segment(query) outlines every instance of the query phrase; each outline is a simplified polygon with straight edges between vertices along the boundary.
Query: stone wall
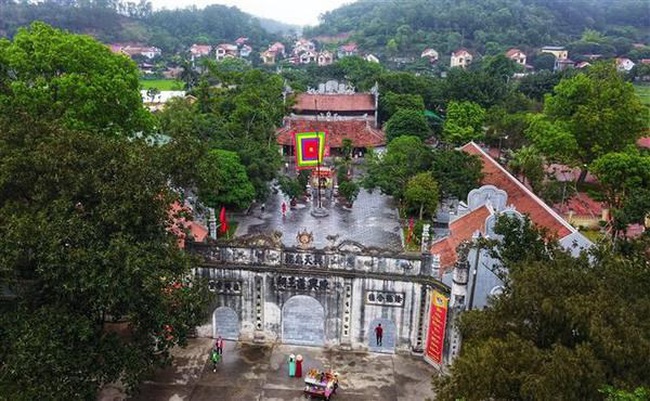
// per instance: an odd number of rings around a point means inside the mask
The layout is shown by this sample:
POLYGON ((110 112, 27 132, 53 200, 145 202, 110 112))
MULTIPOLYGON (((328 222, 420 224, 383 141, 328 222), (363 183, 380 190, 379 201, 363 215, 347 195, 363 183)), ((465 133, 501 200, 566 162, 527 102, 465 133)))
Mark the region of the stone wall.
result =
POLYGON ((195 269, 197 275, 208 279, 214 295, 210 308, 210 321, 198 329, 199 335, 232 337, 233 329, 238 327, 237 338, 245 340, 270 341, 320 346, 368 349, 380 352, 393 352, 397 350, 421 351, 427 325, 423 324, 422 317, 426 318, 425 298, 432 287, 449 294, 449 288, 436 279, 438 271, 431 268, 430 260, 420 255, 399 254, 364 248, 358 244, 348 242, 324 249, 285 248, 268 242, 259 242, 252 244, 193 244, 189 249, 202 257, 202 264, 195 269), (378 345, 374 330, 380 323, 383 329, 383 344, 378 345))

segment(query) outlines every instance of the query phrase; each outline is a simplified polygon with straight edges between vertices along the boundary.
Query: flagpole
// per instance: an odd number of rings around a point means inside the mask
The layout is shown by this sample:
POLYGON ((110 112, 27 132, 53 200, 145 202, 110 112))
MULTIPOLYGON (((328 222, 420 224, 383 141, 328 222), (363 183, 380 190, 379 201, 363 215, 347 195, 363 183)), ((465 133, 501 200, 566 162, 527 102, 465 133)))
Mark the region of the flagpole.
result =
POLYGON ((317 160, 317 170, 318 190, 318 208, 322 208, 321 197, 321 188, 320 169, 320 151, 319 149, 319 154, 317 160))

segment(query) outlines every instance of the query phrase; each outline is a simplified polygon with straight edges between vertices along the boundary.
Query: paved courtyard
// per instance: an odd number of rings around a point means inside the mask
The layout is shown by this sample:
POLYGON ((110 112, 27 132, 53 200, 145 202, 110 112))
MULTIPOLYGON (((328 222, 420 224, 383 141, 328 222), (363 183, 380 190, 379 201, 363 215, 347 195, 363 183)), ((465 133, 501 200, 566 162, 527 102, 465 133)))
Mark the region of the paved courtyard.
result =
POLYGON ((287 209, 286 216, 282 216, 281 209, 282 201, 289 205, 289 201, 277 188, 267 200, 263 212, 258 204, 249 215, 237 216, 238 225, 235 236, 258 233, 265 233, 275 230, 283 233, 282 239, 284 246, 295 246, 297 234, 305 230, 313 233, 314 247, 321 248, 333 244, 327 237, 336 238, 333 242, 337 244, 344 240, 356 241, 367 247, 377 247, 399 251, 404 248, 397 210, 394 206, 392 198, 382 195, 377 190, 372 193, 362 189, 352 208, 346 208, 334 199, 330 201, 326 195, 322 197, 322 203, 329 213, 326 217, 314 217, 310 212, 317 206, 315 197, 303 203, 299 203, 295 209, 287 209))
MULTIPOLYGON (((302 378, 289 378, 288 373, 287 357, 292 353, 304 356, 303 373, 311 368, 333 369, 339 373, 340 387, 332 400, 379 401, 423 401, 435 397, 431 387, 431 376, 437 373, 432 367, 424 362, 420 356, 333 351, 315 347, 302 347, 287 345, 258 345, 226 341, 223 361, 215 374, 206 361, 213 340, 205 338, 191 340, 188 348, 175 350, 175 362, 172 366, 157 373, 153 379, 143 384, 140 393, 129 400, 134 401, 263 401, 304 401, 302 378)), ((125 399, 116 388, 106 388, 99 401, 116 401, 125 399)))

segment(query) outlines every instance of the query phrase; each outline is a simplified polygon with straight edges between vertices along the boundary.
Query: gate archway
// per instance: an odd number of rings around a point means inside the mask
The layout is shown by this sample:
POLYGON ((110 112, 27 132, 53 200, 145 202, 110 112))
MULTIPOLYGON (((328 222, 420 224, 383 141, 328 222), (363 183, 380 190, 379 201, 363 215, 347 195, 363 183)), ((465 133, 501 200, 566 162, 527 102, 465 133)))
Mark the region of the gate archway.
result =
POLYGON ((283 343, 318 346, 323 346, 325 342, 325 314, 323 306, 315 298, 304 295, 297 295, 286 301, 282 309, 282 339, 283 343))
POLYGON ((213 338, 220 336, 225 339, 234 340, 238 340, 240 331, 239 319, 235 310, 229 307, 219 307, 212 313, 212 330, 213 338))
POLYGON ((396 344, 396 337, 397 333, 395 324, 390 319, 379 318, 371 321, 368 328, 367 341, 368 346, 371 351, 380 352, 393 352, 396 344), (382 345, 377 345, 375 329, 380 323, 383 332, 382 345))

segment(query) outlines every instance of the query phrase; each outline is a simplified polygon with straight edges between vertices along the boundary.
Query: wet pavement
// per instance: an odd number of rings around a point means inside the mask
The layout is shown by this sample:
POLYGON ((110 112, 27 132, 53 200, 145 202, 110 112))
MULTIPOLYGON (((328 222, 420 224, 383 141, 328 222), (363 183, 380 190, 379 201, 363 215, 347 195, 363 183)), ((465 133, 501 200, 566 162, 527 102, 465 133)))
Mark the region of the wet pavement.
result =
MULTIPOLYGON (((332 400, 413 401, 423 401, 434 397, 431 385, 431 377, 437 372, 418 356, 395 354, 390 355, 361 352, 337 351, 314 347, 301 347, 289 345, 260 345, 227 341, 222 362, 215 373, 207 362, 208 352, 214 340, 208 338, 192 339, 187 348, 174 350, 175 359, 172 366, 158 372, 152 380, 144 383, 140 388, 139 394, 127 400, 134 401, 205 401, 209 400, 232 401, 303 401, 307 398, 302 393, 304 378, 292 378, 288 376, 288 355, 293 354, 304 356, 303 373, 311 368, 332 369, 339 374, 340 386, 332 400)), ((106 388, 99 401, 116 401, 125 399, 116 388, 106 388)))
POLYGON ((235 236, 242 236, 247 234, 268 233, 272 231, 282 232, 282 241, 285 246, 297 246, 297 233, 305 231, 313 233, 313 247, 322 248, 348 240, 356 241, 367 247, 376 247, 398 251, 403 250, 403 240, 400 228, 398 212, 391 197, 381 195, 378 190, 371 193, 362 189, 351 208, 347 208, 323 190, 321 203, 324 209, 330 214, 325 217, 314 217, 311 212, 318 207, 316 190, 311 198, 299 203, 295 209, 289 209, 289 200, 276 188, 268 198, 263 212, 260 205, 255 206, 249 215, 237 216, 238 225, 235 236), (287 206, 287 214, 283 216, 281 210, 283 201, 287 206))

